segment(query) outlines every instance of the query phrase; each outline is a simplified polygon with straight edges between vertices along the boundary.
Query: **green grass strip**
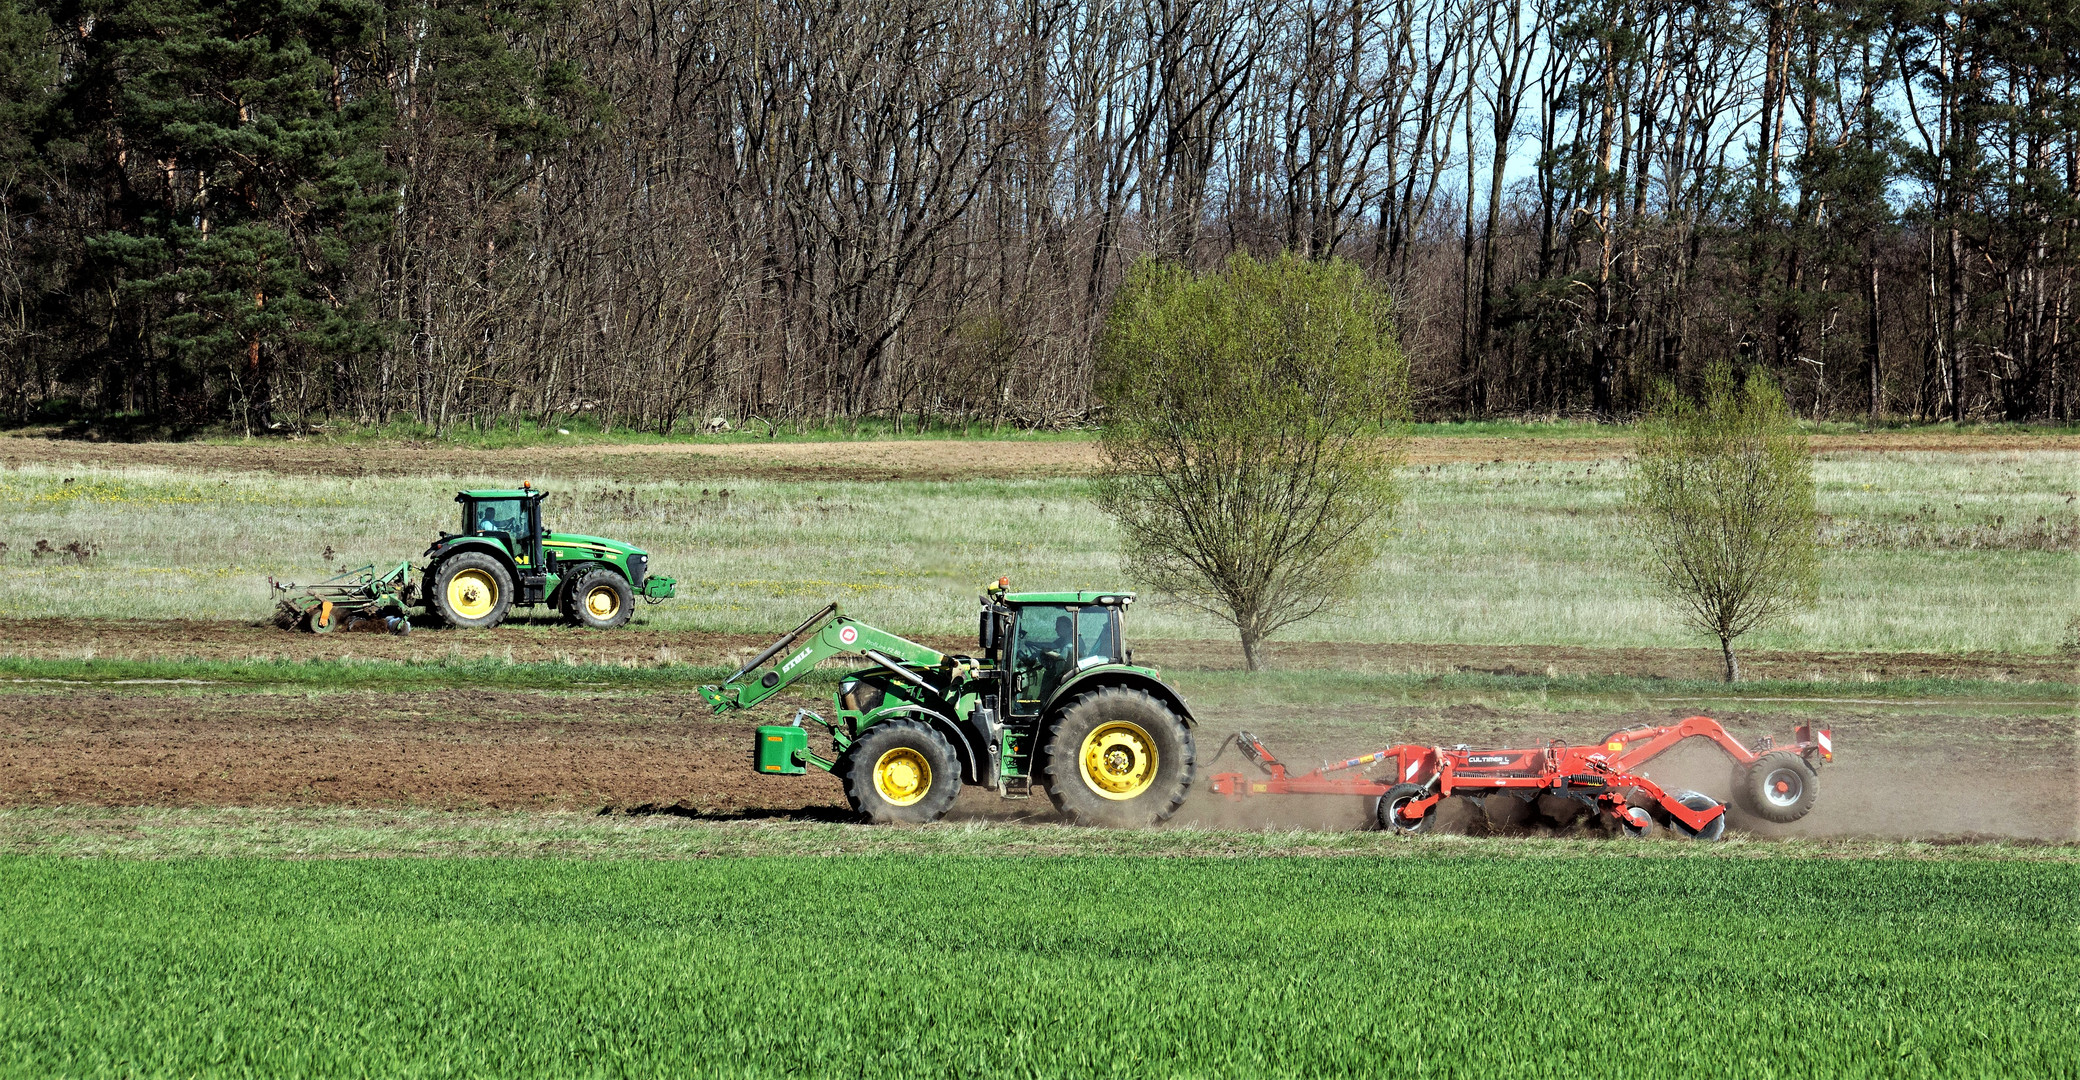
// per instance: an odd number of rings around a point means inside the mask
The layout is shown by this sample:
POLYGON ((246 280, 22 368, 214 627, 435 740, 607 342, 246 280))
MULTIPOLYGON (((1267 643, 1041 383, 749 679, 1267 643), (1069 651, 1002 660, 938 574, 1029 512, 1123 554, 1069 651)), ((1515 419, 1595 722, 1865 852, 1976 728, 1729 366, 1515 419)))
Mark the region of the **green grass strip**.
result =
MULTIPOLYGON (((1768 680, 1737 683, 1616 676, 1558 676, 1469 673, 1436 674, 1317 671, 1242 672, 1169 669, 1166 675, 1195 701, 1210 704, 1284 702, 1292 704, 1415 703, 1476 697, 1512 704, 1598 707, 1668 701, 1943 704, 2009 702, 2061 710, 2080 706, 2080 691, 2073 683, 1917 678, 1868 682, 1768 680)), ((544 690, 686 688, 727 678, 732 669, 689 664, 610 665, 472 658, 438 658, 423 660, 91 660, 0 657, 0 690, 60 689, 83 684, 119 690, 320 688, 333 689, 409 689, 473 686, 544 690)), ((818 688, 835 682, 841 671, 828 667, 798 683, 818 688)))
MULTIPOLYGON (((720 682, 732 672, 729 668, 676 664, 632 666, 543 662, 513 662, 487 658, 439 658, 420 661, 372 660, 68 660, 0 657, 0 687, 23 690, 84 684, 113 689, 153 690, 186 687, 210 687, 235 690, 286 687, 317 687, 333 689, 408 689, 469 686, 533 689, 683 687, 720 682)), ((817 672, 805 680, 814 683, 834 680, 836 672, 817 672)))
POLYGON ((1297 704, 1335 704, 1353 702, 1414 703, 1446 697, 1484 696, 1518 704, 1607 706, 1612 703, 1643 704, 1671 701, 1721 702, 1945 704, 1979 701, 2037 703, 2059 710, 2080 706, 2080 688, 2070 682, 2026 682, 1925 677, 1876 680, 1755 680, 1729 684, 1719 680, 1675 679, 1612 675, 1560 676, 1494 674, 1473 672, 1441 674, 1313 671, 1179 673, 1180 685, 1206 701, 1275 699, 1297 704))
POLYGON ((185 861, 0 859, 0 1071, 12 1075, 1392 1076, 2072 1076, 2080 1056, 2080 986, 2070 976, 2080 902, 2066 864, 2015 862, 1440 858, 1243 860, 1081 856, 1030 858, 868 856, 857 859, 185 861))

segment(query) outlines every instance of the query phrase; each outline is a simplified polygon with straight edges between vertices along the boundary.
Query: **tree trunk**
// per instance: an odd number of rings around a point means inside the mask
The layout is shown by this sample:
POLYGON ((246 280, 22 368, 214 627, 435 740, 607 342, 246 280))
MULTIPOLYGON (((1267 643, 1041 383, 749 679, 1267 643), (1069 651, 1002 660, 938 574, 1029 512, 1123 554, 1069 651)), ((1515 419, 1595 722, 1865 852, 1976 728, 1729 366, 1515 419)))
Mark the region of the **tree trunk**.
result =
POLYGON ((1253 631, 1245 628, 1240 630, 1241 647, 1244 655, 1246 670, 1252 672, 1262 670, 1258 651, 1262 641, 1261 637, 1253 631))
POLYGON ((1867 425, 1874 427, 1879 423, 1882 409, 1882 378, 1880 348, 1881 325, 1879 312, 1878 263, 1874 246, 1867 254, 1865 352, 1869 393, 1867 425))
POLYGON ((1722 652, 1724 660, 1724 673, 1726 682, 1731 683, 1739 681, 1739 668, 1737 659, 1731 647, 1731 638, 1721 636, 1722 652))

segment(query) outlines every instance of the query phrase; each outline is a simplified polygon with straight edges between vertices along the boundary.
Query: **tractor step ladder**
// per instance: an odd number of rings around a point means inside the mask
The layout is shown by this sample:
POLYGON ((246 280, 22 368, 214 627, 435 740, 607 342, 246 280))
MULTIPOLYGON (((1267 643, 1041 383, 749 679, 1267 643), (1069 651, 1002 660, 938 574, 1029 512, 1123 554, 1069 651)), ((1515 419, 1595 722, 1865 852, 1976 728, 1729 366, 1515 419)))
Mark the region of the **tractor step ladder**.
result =
POLYGON ((1027 776, 1002 776, 1000 780, 1001 787, 1000 792, 1004 799, 1030 799, 1032 780, 1027 776))

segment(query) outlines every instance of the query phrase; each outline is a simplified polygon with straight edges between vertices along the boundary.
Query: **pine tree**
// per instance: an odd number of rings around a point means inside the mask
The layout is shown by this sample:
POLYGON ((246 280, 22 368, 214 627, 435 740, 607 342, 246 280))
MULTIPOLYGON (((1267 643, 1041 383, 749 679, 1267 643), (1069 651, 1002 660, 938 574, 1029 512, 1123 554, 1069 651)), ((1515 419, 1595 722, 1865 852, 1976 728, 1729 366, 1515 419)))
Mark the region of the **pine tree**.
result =
MULTIPOLYGON (((97 170, 103 203, 99 226, 86 240, 83 274, 94 298, 115 297, 126 309, 111 327, 108 354, 133 379, 146 372, 181 397, 180 387, 212 387, 249 430, 274 420, 276 374, 286 363, 303 372, 322 371, 322 359, 380 348, 385 334, 348 283, 355 261, 383 237, 397 197, 381 148, 393 114, 379 83, 364 85, 384 19, 383 7, 365 0, 117 0, 59 6, 57 22, 80 28, 79 55, 68 80, 55 150, 97 170)), ((218 404, 191 392, 175 408, 199 412, 218 404)))

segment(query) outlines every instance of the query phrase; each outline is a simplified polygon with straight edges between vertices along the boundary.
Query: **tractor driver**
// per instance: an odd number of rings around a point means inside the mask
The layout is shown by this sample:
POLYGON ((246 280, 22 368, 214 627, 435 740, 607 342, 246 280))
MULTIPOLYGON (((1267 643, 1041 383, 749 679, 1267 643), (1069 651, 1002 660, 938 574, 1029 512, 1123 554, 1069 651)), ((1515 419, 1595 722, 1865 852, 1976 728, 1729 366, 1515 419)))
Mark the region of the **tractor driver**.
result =
POLYGON ((1074 623, 1066 612, 1054 618, 1052 639, 1037 631, 1027 631, 1019 643, 1016 659, 1020 690, 1018 696, 1021 701, 1043 701, 1059 682, 1075 644, 1074 623))
POLYGON ((489 533, 504 533, 517 537, 525 533, 524 517, 516 500, 488 500, 478 504, 478 531, 489 533))

